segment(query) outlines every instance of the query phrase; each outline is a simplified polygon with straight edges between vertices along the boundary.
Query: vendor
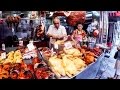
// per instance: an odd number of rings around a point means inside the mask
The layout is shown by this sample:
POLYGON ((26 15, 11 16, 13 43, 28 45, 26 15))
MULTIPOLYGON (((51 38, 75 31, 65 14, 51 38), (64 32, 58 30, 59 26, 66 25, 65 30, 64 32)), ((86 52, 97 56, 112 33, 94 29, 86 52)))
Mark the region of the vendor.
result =
POLYGON ((64 39, 65 36, 67 36, 67 34, 66 30, 64 26, 60 25, 60 21, 59 18, 55 17, 53 20, 53 24, 55 25, 50 25, 47 33, 47 36, 50 37, 50 43, 54 44, 55 41, 58 40, 64 39))
POLYGON ((79 23, 77 25, 77 29, 73 31, 72 36, 71 37, 75 44, 75 45, 79 44, 82 45, 82 41, 83 43, 86 38, 87 40, 86 33, 83 29, 83 25, 79 23))

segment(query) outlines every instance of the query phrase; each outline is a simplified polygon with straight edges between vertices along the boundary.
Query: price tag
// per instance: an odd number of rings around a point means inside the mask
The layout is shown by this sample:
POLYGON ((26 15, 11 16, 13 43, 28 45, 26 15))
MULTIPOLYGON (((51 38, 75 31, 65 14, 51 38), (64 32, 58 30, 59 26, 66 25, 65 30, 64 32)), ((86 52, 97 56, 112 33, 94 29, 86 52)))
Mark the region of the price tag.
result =
POLYGON ((6 57, 6 52, 2 53, 1 54, 1 59, 5 59, 6 57))
POLYGON ((12 28, 12 32, 14 32, 14 28, 12 28))
POLYGON ((31 43, 27 45, 29 51, 31 51, 35 49, 34 45, 31 43))
POLYGON ((66 49, 68 49, 72 48, 72 46, 71 42, 66 42, 64 45, 66 49))
POLYGON ((23 46, 23 41, 19 41, 19 46, 23 46))
POLYGON ((54 44, 54 48, 57 49, 58 49, 58 44, 54 44))
POLYGON ((5 50, 5 44, 2 44, 2 50, 5 50))

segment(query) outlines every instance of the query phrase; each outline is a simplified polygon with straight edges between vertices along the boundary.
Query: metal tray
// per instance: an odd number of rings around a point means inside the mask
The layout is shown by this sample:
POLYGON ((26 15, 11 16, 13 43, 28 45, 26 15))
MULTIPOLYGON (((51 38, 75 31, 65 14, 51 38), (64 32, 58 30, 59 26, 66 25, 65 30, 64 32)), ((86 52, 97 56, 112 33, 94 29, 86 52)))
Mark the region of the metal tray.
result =
MULTIPOLYGON (((97 59, 102 56, 102 54, 97 58, 96 58, 95 62, 94 62, 83 68, 78 72, 76 73, 77 74, 71 77, 66 76, 66 77, 57 78, 57 77, 56 75, 56 79, 71 79, 75 77, 84 71, 88 68, 95 63, 96 63, 97 59)), ((39 51, 39 53, 44 61, 45 61, 46 64, 48 64, 48 60, 45 59, 45 57, 41 51, 39 51)))

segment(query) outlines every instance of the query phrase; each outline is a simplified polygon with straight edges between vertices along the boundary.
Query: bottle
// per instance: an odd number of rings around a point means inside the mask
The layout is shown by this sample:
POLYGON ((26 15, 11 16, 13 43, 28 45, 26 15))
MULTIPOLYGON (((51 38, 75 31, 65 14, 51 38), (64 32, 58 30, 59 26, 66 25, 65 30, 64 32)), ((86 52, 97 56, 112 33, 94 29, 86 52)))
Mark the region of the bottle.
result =
POLYGON ((1 59, 5 59, 6 57, 5 45, 3 42, 2 47, 1 59))
POLYGON ((19 38, 19 46, 23 46, 23 42, 21 38, 19 38))
POLYGON ((2 50, 5 51, 5 44, 3 42, 2 46, 2 50))

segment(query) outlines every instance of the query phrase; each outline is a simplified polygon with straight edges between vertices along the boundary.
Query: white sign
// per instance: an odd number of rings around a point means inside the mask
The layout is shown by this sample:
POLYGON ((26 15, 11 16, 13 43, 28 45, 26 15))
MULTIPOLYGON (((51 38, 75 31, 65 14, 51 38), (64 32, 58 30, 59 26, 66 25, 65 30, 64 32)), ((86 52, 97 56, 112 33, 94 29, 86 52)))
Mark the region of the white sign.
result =
POLYGON ((6 52, 2 53, 1 54, 1 59, 5 59, 6 57, 6 52))
POLYGON ((31 43, 27 45, 28 50, 31 51, 35 49, 34 45, 31 43))
POLYGON ((54 48, 57 49, 58 49, 58 44, 54 44, 54 48))
POLYGON ((72 46, 71 42, 67 42, 64 44, 66 49, 68 49, 72 48, 72 46))
POLYGON ((23 46, 23 41, 19 41, 19 46, 23 46))
POLYGON ((5 44, 2 44, 2 50, 5 50, 5 44))

